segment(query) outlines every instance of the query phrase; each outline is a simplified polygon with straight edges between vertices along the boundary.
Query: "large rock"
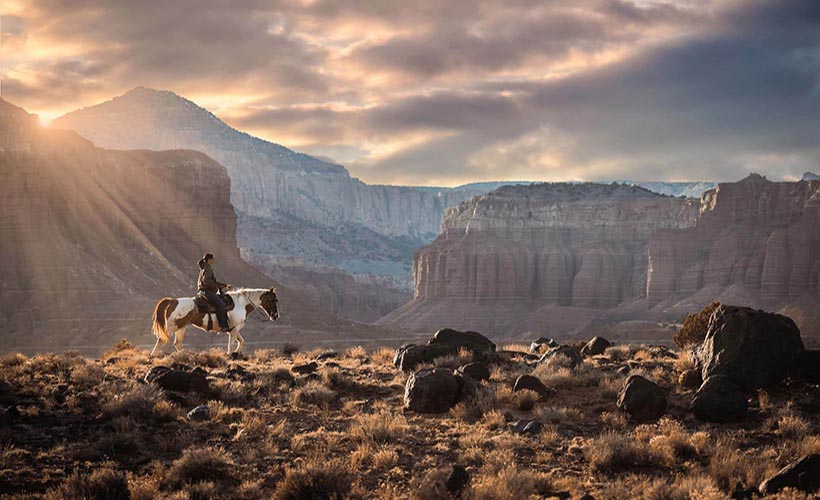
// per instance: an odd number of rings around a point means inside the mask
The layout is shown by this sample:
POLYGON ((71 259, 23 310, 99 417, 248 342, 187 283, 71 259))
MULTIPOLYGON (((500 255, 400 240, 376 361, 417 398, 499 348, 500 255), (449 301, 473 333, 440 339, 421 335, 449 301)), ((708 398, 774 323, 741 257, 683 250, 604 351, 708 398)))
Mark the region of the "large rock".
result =
POLYGON ((543 384, 541 380, 532 375, 524 374, 517 378, 514 384, 513 391, 516 392, 523 390, 529 390, 538 394, 541 399, 544 399, 550 396, 553 392, 543 384))
POLYGON ((701 371, 703 381, 714 375, 726 375, 745 392, 752 392, 758 389, 772 386, 780 382, 788 375, 795 373, 804 350, 799 330, 791 319, 785 316, 744 307, 720 305, 711 316, 705 340, 694 351, 695 364, 701 371))
POLYGON ((656 420, 664 414, 667 408, 667 402, 666 391, 656 384, 639 375, 631 375, 626 380, 619 393, 617 403, 619 409, 628 413, 633 420, 640 422, 648 422, 656 420))
POLYGON ((570 368, 574 368, 583 363, 583 358, 580 352, 574 347, 566 345, 562 345, 560 346, 551 348, 544 353, 540 359, 539 362, 543 363, 552 358, 561 357, 563 362, 566 362, 570 368))
POLYGON ((477 332, 471 331, 460 331, 448 328, 437 331, 432 338, 428 341, 428 345, 448 345, 466 349, 476 354, 486 354, 495 352, 497 346, 486 337, 477 332))
POLYGON ((704 421, 720 423, 734 422, 743 420, 747 414, 748 406, 747 398, 736 384, 727 377, 722 375, 713 375, 704 382, 693 397, 690 408, 697 418, 704 421))
POLYGON ((411 410, 422 413, 442 413, 447 411, 455 405, 461 399, 466 383, 463 377, 453 374, 450 370, 436 368, 421 370, 412 374, 408 379, 406 383, 404 398, 405 407, 411 410))
POLYGON ((760 488, 760 492, 765 495, 768 495, 776 493, 787 487, 795 488, 802 491, 810 493, 817 492, 820 488, 820 454, 807 455, 796 461, 788 465, 761 483, 760 488))
POLYGON ((606 349, 612 345, 608 340, 602 337, 597 336, 592 339, 582 348, 581 353, 584 356, 592 356, 602 354, 606 349))
POLYGON ((488 381, 490 378, 490 370, 484 363, 474 362, 459 367, 456 371, 456 374, 464 377, 468 377, 474 380, 483 381, 488 381))
POLYGON ((800 361, 799 372, 800 376, 808 382, 814 384, 820 384, 820 350, 805 350, 801 356, 800 361))
POLYGON ((146 381, 166 391, 185 392, 195 392, 208 396, 211 392, 210 387, 205 374, 201 371, 185 371, 169 369, 165 367, 153 367, 145 377, 146 381))
POLYGON ((559 345, 554 339, 546 337, 539 337, 530 344, 530 352, 540 355, 547 349, 554 347, 558 347, 559 345))
POLYGON ((433 344, 421 345, 409 344, 401 347, 397 350, 394 359, 394 366, 403 371, 413 371, 419 364, 428 363, 433 363, 435 359, 458 354, 459 348, 457 345, 449 344, 433 344))

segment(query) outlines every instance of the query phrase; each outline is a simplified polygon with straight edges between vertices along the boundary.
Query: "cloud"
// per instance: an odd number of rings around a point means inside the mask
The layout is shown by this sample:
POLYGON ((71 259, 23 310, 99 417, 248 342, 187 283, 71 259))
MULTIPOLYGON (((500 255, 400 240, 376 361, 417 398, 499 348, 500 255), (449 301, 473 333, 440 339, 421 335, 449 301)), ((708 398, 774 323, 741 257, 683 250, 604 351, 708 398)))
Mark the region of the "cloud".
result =
POLYGON ((346 162, 353 174, 375 183, 457 184, 474 180, 511 179, 735 179, 753 168, 777 179, 815 168, 820 158, 816 138, 820 129, 820 4, 812 0, 633 1, 619 0, 474 2, 470 0, 426 0, 403 2, 348 0, 281 1, 155 0, 118 2, 55 0, 10 1, 3 4, 3 96, 32 110, 51 116, 113 96, 139 84, 173 90, 211 108, 231 125, 286 145, 346 162))

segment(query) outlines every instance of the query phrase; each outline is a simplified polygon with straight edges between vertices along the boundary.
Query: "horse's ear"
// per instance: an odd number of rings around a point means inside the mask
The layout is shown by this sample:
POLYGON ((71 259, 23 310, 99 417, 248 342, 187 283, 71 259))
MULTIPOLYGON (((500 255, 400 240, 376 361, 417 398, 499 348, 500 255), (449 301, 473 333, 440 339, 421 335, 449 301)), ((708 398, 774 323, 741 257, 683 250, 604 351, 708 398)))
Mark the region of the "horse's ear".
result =
POLYGON ((271 287, 270 290, 271 293, 276 293, 277 290, 276 287, 271 287))

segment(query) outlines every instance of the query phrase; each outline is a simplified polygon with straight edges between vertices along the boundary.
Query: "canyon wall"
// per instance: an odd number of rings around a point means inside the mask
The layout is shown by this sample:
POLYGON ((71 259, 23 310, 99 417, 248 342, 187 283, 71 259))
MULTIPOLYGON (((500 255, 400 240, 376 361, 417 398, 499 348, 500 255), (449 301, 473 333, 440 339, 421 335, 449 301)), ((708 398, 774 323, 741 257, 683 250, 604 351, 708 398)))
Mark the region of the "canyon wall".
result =
POLYGON ((650 272, 647 282, 647 300, 650 306, 704 289, 717 290, 733 287, 741 290, 761 304, 771 306, 808 296, 820 297, 820 181, 772 182, 756 174, 736 183, 723 183, 703 195, 698 221, 694 227, 684 230, 661 231, 651 239, 648 254, 650 272))
POLYGON ((648 340, 644 335, 668 335, 665 323, 672 322, 714 300, 786 311, 798 318, 806 336, 820 336, 820 212, 820 181, 772 182, 755 175, 736 183, 723 183, 703 194, 700 200, 660 196, 640 188, 625 185, 549 184, 504 187, 447 210, 438 239, 417 252, 414 262, 415 299, 380 320, 379 324, 422 331, 437 325, 475 329, 513 338, 528 331, 559 336, 593 332, 613 335, 620 331, 633 339, 648 340))
MULTIPOLYGON (((195 292, 198 259, 205 248, 217 254, 220 279, 249 286, 277 286, 272 280, 241 260, 236 240, 236 216, 230 201, 230 181, 224 168, 204 154, 193 151, 113 151, 101 149, 72 132, 43 128, 36 117, 0 99, 0 248, 0 321, 3 325, 0 346, 58 346, 112 343, 125 335, 135 341, 149 341, 152 306, 163 296, 192 296, 195 292)), ((282 289, 283 324, 310 326, 340 323, 334 316, 315 311, 297 295, 282 289)))

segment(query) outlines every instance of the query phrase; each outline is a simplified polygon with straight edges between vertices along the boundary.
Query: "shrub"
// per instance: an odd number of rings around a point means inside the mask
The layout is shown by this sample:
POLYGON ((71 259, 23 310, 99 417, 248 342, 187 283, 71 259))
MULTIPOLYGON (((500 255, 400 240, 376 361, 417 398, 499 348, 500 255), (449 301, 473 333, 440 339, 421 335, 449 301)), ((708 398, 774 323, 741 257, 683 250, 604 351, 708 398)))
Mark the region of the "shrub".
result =
POLYGON ((292 500, 315 499, 340 500, 348 497, 353 485, 353 476, 347 465, 339 460, 323 461, 313 460, 297 468, 288 469, 283 480, 278 484, 271 498, 273 500, 292 500))
POLYGON ((234 473, 236 467, 230 456, 223 450, 211 447, 196 447, 186 449, 180 458, 172 463, 167 472, 166 479, 171 486, 178 487, 188 484, 192 484, 200 482, 213 482, 227 484, 233 484, 237 482, 234 473))
POLYGON ((384 410, 377 413, 367 414, 360 415, 354 418, 354 422, 349 433, 363 443, 384 444, 393 443, 399 439, 406 431, 408 426, 404 416, 391 413, 388 411, 384 410))
POLYGON ((674 335, 673 339, 676 345, 681 349, 701 343, 705 338, 710 318, 713 312, 720 306, 720 302, 712 302, 697 313, 687 315, 680 330, 674 335))
POLYGON ((177 417, 177 410, 166 401, 161 399, 158 391, 149 385, 138 385, 121 397, 117 397, 105 403, 103 407, 104 414, 111 418, 122 417, 131 417, 138 421, 150 421, 165 422, 173 420, 177 417))
POLYGON ((68 477, 57 489, 49 492, 47 498, 51 499, 72 500, 130 500, 130 493, 125 473, 106 467, 97 470, 88 475, 81 475, 77 472, 68 477))

